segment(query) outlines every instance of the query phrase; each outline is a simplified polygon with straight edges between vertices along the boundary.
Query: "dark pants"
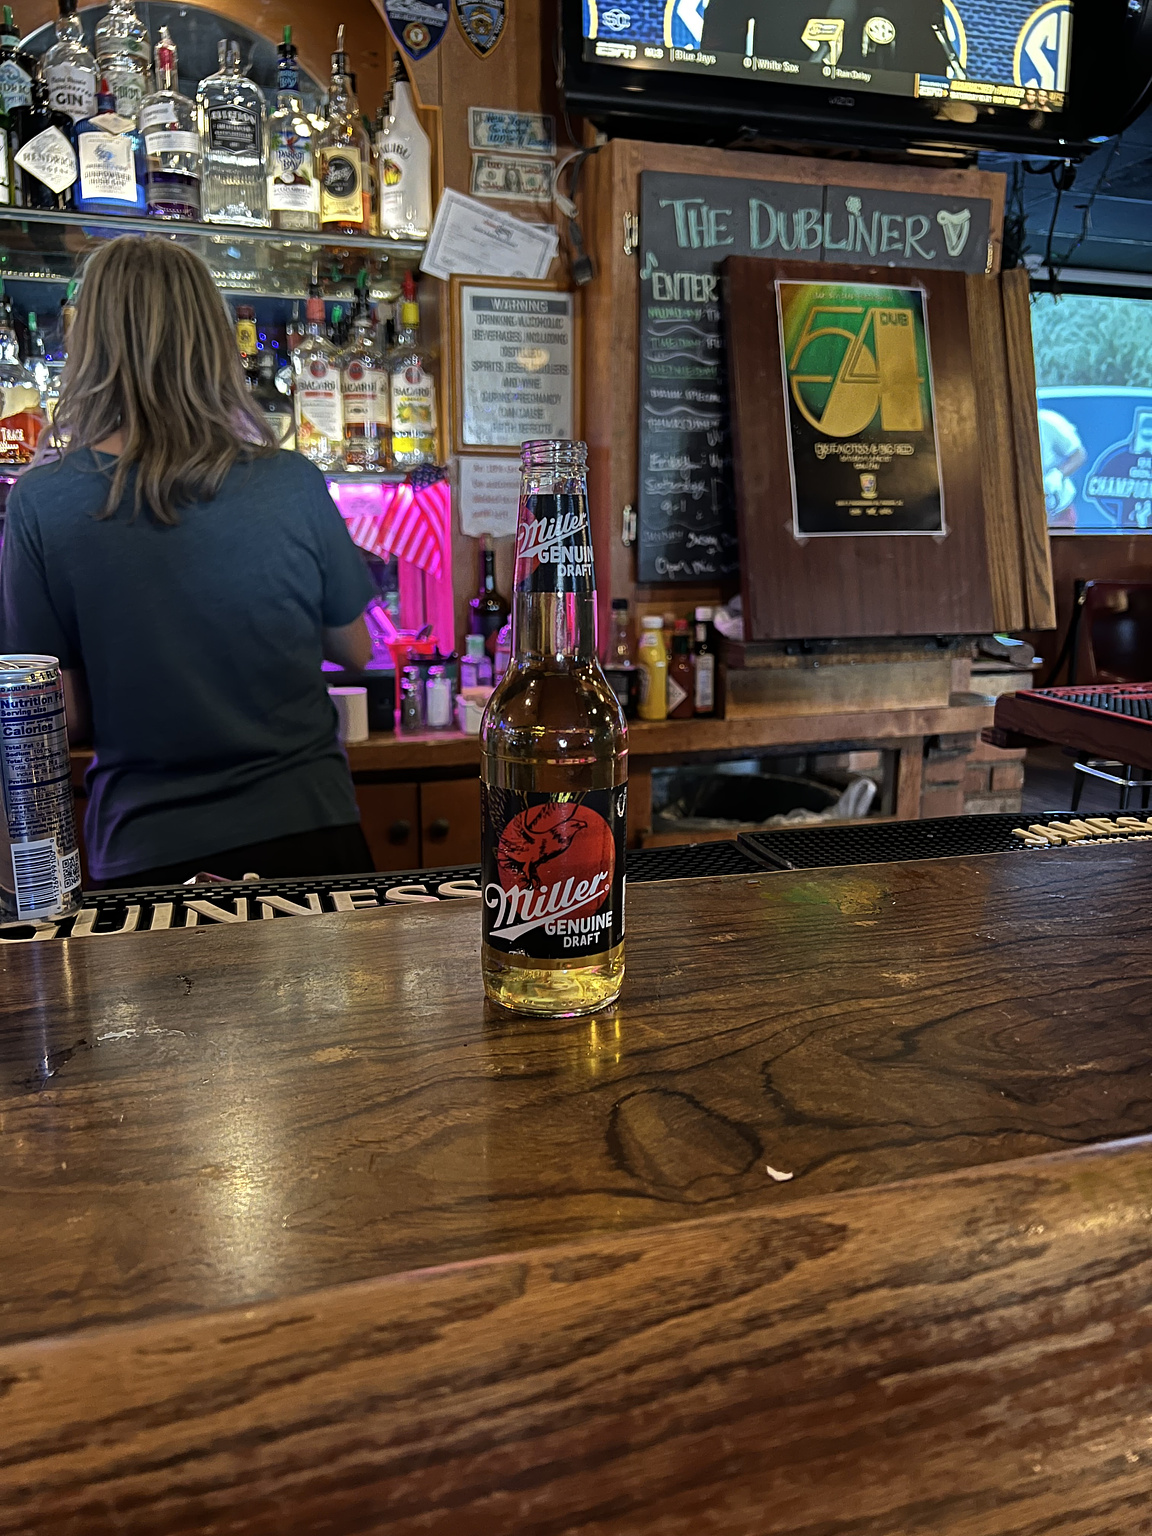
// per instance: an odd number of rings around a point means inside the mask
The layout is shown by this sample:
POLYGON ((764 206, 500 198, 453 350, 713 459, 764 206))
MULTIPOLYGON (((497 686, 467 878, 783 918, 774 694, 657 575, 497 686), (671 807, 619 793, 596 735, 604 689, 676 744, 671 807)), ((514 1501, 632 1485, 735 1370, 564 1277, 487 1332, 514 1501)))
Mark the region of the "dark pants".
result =
POLYGON ((264 879, 356 874, 373 871, 374 862, 359 822, 289 835, 225 851, 197 856, 175 864, 88 884, 93 889, 180 885, 202 871, 236 881, 251 871, 264 879))

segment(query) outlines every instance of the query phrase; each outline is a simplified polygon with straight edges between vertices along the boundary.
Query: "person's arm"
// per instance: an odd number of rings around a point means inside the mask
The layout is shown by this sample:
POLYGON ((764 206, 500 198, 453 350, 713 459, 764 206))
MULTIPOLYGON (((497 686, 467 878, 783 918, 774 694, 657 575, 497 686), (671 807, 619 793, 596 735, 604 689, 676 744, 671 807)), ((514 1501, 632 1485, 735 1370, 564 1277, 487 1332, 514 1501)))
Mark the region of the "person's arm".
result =
POLYGON ((90 745, 92 739, 91 705, 85 675, 82 669, 64 668, 62 673, 69 744, 74 748, 90 745))
POLYGON ((1085 464, 1087 455, 1083 446, 1078 446, 1063 459, 1059 466, 1061 473, 1066 476, 1070 476, 1085 464))
POLYGON ((323 652, 325 659, 349 670, 363 670, 373 656, 373 645, 365 619, 361 616, 349 624, 334 628, 324 628, 323 633, 323 652))

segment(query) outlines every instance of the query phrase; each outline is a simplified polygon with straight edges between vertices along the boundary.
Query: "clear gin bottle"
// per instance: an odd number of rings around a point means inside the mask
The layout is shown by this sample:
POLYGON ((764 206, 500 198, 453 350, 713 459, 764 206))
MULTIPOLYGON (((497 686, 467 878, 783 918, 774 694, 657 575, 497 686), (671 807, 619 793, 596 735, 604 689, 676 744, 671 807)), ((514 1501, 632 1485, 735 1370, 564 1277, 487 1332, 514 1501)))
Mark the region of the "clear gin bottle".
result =
POLYGON ((263 91, 240 71, 238 42, 221 43, 221 68, 200 82, 197 94, 197 109, 203 161, 202 218, 207 222, 268 226, 266 171, 267 109, 263 91))

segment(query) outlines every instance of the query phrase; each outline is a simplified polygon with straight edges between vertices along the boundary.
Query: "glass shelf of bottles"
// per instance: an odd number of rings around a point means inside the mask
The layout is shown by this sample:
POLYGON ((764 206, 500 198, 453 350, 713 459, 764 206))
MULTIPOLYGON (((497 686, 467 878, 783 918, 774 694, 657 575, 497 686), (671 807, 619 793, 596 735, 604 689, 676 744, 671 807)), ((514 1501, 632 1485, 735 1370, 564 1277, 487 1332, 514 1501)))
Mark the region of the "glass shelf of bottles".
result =
POLYGON ((382 237, 279 230, 257 226, 210 224, 118 215, 41 210, 0 206, 0 277, 65 283, 74 276, 80 260, 100 243, 126 233, 161 235, 188 245, 205 259, 218 285, 227 291, 305 299, 314 271, 327 296, 352 296, 360 274, 366 272, 370 298, 389 300, 398 297, 405 271, 417 269, 424 246, 382 237))

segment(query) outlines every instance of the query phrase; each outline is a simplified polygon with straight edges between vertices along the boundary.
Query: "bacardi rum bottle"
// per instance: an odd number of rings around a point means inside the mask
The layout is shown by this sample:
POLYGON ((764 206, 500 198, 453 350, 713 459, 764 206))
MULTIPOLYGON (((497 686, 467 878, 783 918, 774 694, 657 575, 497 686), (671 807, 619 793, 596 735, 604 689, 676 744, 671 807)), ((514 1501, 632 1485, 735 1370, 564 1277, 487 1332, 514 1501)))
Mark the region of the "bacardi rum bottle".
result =
POLYGON ((510 667, 488 702, 482 726, 482 970, 488 999, 521 1013, 560 1017, 589 1013, 612 1002, 619 995, 624 969, 624 875, 627 786, 627 730, 622 711, 600 667, 596 651, 594 571, 586 488, 586 451, 584 443, 540 441, 523 444, 510 667))
POLYGON ((343 408, 339 354, 326 337, 324 300, 314 292, 307 301, 305 338, 293 352, 297 449, 322 469, 337 469, 343 466, 343 408))

